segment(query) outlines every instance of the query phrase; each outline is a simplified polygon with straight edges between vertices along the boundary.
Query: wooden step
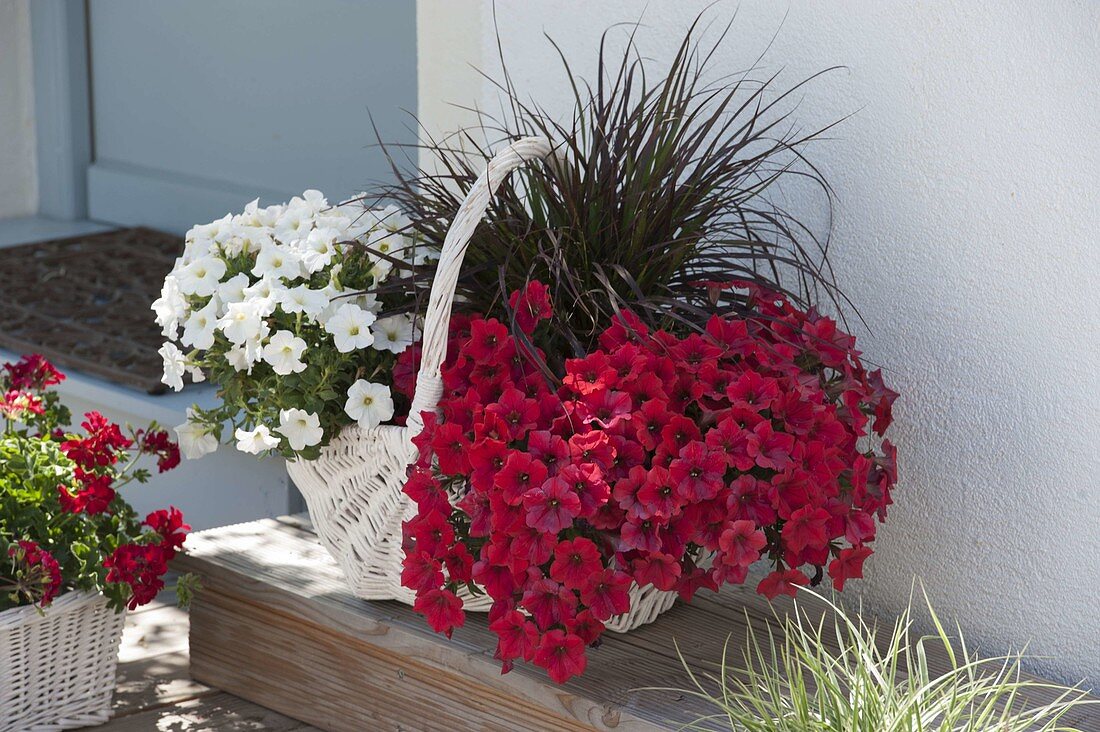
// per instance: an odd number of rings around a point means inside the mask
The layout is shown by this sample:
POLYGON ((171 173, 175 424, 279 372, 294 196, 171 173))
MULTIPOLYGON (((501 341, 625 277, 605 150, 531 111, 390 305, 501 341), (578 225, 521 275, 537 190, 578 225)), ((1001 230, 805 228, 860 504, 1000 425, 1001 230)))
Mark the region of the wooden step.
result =
MULTIPOLYGON (((653 624, 624 635, 607 633, 599 649, 590 649, 588 671, 562 686, 551 683, 541 669, 521 664, 504 676, 492 655, 496 643, 483 615, 472 613, 450 641, 432 632, 412 609, 395 602, 365 602, 351 595, 337 566, 302 521, 290 518, 241 524, 193 534, 177 569, 199 573, 204 583, 191 608, 190 654, 192 676, 198 681, 331 732, 438 729, 563 730, 671 730, 714 710, 695 698, 668 691, 642 690, 654 687, 684 687, 690 684, 676 650, 696 669, 713 669, 729 636, 731 660, 739 660, 747 622, 759 627, 773 616, 773 607, 747 587, 728 587, 719 595, 703 593, 689 605, 679 604, 653 624)), ((1100 712, 1094 709, 1065 718, 1062 723, 1100 732, 1100 712)), ((946 668, 946 659, 932 658, 929 665, 946 668)), ((789 602, 776 602, 780 613, 790 609, 789 602)))

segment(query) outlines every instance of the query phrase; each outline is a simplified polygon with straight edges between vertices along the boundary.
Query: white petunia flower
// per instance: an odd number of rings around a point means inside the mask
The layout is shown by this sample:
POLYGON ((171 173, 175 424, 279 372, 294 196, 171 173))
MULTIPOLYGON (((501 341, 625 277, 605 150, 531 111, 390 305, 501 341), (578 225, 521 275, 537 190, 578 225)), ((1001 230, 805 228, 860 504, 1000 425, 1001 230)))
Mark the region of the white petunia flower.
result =
POLYGON ((306 238, 313 227, 313 215, 308 206, 300 205, 294 205, 293 200, 291 205, 287 206, 280 214, 274 225, 275 235, 279 240, 286 244, 306 238))
POLYGON ((246 297, 245 288, 249 286, 250 282, 250 278, 245 273, 239 273, 224 282, 220 284, 216 292, 216 296, 220 303, 226 306, 231 303, 243 301, 246 297))
POLYGON ((177 335, 180 319, 187 315, 187 303, 179 289, 177 277, 168 274, 163 284, 160 297, 154 301, 151 307, 156 316, 156 323, 162 327, 162 332, 165 338, 174 339, 177 335))
POLYGON ((309 413, 301 409, 293 408, 280 411, 280 425, 276 431, 286 437, 292 450, 299 451, 319 443, 323 436, 323 430, 320 426, 318 414, 309 413))
POLYGON ((253 431, 247 431, 239 428, 235 430, 234 436, 237 440, 237 449, 246 453, 258 455, 279 446, 280 440, 272 434, 271 430, 265 425, 260 424, 253 431))
POLYGON ((267 277, 293 279, 301 275, 301 261, 299 255, 290 248, 270 244, 263 247, 257 257, 255 265, 251 271, 255 276, 263 278, 267 277))
POLYGON ((187 421, 174 428, 181 451, 187 459, 197 459, 216 450, 218 446, 218 440, 206 425, 193 421, 194 414, 190 407, 187 411, 187 421))
POLYGON ((178 275, 179 290, 185 295, 209 296, 213 295, 226 271, 226 264, 221 259, 211 256, 207 256, 193 261, 182 269, 178 275))
POLYGON ((282 310, 289 314, 302 313, 311 318, 316 318, 329 304, 329 297, 324 291, 311 289, 305 285, 301 285, 283 290, 276 293, 277 301, 282 310))
POLYGON ((259 310, 254 302, 240 302, 230 304, 225 315, 218 322, 218 326, 230 341, 236 345, 242 345, 249 341, 264 337, 267 326, 263 320, 259 310))
POLYGON ((316 273, 330 264, 333 257, 336 253, 335 243, 339 233, 336 229, 330 227, 313 229, 301 245, 301 261, 306 270, 310 273, 316 273))
POLYGON ((234 346, 226 352, 225 357, 228 363, 233 367, 235 371, 251 373, 253 364, 256 362, 253 357, 255 353, 255 349, 251 349, 245 346, 234 346))
POLYGON ((163 371, 162 382, 177 391, 182 390, 184 384, 182 378, 187 370, 187 362, 184 354, 174 343, 166 342, 158 351, 163 360, 163 371))
POLYGON ((352 304, 342 304, 325 324, 325 330, 332 335, 337 349, 340 353, 345 353, 370 346, 375 339, 369 328, 377 317, 372 313, 352 304))
POLYGON ((300 359, 307 346, 305 341, 287 330, 282 330, 275 333, 263 350, 263 357, 272 367, 277 375, 286 375, 302 372, 307 366, 300 359))
POLYGON ((217 301, 212 299, 202 308, 192 312, 185 322, 180 341, 185 345, 204 350, 208 349, 213 345, 215 340, 214 335, 217 322, 217 301))
POLYGON ((281 286, 271 276, 266 276, 244 289, 245 301, 251 304, 262 318, 271 315, 277 306, 277 293, 281 290, 281 286))
POLYGON ((414 327, 412 318, 408 315, 400 314, 384 318, 376 321, 372 328, 374 339, 373 347, 378 350, 383 350, 398 354, 404 351, 414 341, 414 327))
POLYGON ((359 379, 348 389, 348 398, 345 405, 345 411, 352 419, 356 420, 360 427, 366 429, 375 427, 392 418, 394 413, 394 405, 389 387, 359 379))
POLYGON ((409 227, 411 223, 408 217, 404 215, 396 205, 391 204, 380 210, 371 210, 366 212, 365 218, 371 221, 373 226, 391 232, 398 232, 403 231, 409 227))
POLYGON ((328 208, 328 203, 322 192, 314 189, 309 189, 304 192, 301 198, 297 197, 293 198, 290 205, 303 205, 308 208, 314 217, 323 210, 328 208))
POLYGON ((235 257, 243 254, 250 255, 262 251, 265 247, 274 245, 274 241, 264 229, 248 226, 243 226, 238 230, 237 235, 224 242, 221 246, 223 253, 228 257, 235 257))

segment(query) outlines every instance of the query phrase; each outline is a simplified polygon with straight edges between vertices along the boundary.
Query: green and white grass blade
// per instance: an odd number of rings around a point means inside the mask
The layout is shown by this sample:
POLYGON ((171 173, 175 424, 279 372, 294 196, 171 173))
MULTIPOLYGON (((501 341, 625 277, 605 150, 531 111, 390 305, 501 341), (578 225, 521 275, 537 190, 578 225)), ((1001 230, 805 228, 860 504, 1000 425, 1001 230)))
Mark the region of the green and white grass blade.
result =
POLYGON ((925 594, 924 601, 934 632, 913 639, 912 600, 887 635, 865 620, 862 612, 850 612, 828 598, 806 590, 826 605, 828 611, 820 618, 805 611, 796 601, 794 611, 761 627, 747 620, 746 640, 739 663, 730 658, 730 637, 725 641, 716 673, 692 670, 677 645, 676 651, 692 685, 690 689, 660 688, 705 701, 713 710, 681 725, 680 729, 744 732, 1060 732, 1074 729, 1061 724, 1067 714, 1085 704, 1097 704, 1080 689, 1028 679, 1022 675, 1023 653, 981 658, 968 647, 960 632, 949 634, 925 594), (947 662, 947 670, 936 671, 930 659, 931 650, 941 650, 947 662), (1027 700, 1041 691, 1050 702, 1036 705, 1027 700))

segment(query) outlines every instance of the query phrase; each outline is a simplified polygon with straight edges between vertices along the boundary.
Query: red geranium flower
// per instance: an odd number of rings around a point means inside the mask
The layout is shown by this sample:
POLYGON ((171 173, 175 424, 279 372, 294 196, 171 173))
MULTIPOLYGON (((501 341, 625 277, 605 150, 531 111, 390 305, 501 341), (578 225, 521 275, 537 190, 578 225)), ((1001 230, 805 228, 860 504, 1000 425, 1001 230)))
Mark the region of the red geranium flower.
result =
POLYGON ((161 538, 161 544, 169 553, 170 557, 182 549, 187 533, 192 527, 184 522, 182 511, 171 505, 168 509, 161 509, 148 514, 143 523, 157 533, 161 538))

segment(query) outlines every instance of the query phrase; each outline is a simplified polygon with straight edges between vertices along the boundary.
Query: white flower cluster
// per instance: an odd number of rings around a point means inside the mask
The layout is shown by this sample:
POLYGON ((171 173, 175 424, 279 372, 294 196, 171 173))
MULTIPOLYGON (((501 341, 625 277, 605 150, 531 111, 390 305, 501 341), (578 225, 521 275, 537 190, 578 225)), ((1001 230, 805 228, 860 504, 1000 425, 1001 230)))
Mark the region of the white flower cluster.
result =
MULTIPOLYGON (((178 391, 186 374, 200 382, 214 352, 241 375, 251 375, 256 364, 265 363, 280 377, 303 373, 308 367, 303 355, 316 349, 333 349, 341 355, 367 348, 398 354, 414 342, 416 324, 408 314, 379 318, 380 303, 375 296, 348 289, 340 282, 348 242, 357 241, 398 260, 420 265, 439 253, 401 233, 409 223, 394 207, 369 212, 353 202, 330 206, 320 191, 311 190, 283 205, 262 207, 254 200, 241 212, 189 230, 184 251, 151 307, 167 341, 159 351, 164 363, 163 382, 178 391), (301 336, 314 333, 313 343, 301 336)), ((280 410, 278 425, 255 424, 251 430, 235 430, 239 450, 259 454, 278 447, 283 437, 293 451, 319 444, 323 434, 318 415, 295 407, 280 410)), ((389 386, 358 380, 347 392, 346 414, 364 427, 374 426, 394 416, 389 386)), ((183 450, 188 457, 198 457, 217 448, 209 424, 199 424, 191 413, 187 423, 177 428, 183 450)), ((389 277, 394 263, 380 256, 369 257, 369 277, 374 287, 389 277)))

